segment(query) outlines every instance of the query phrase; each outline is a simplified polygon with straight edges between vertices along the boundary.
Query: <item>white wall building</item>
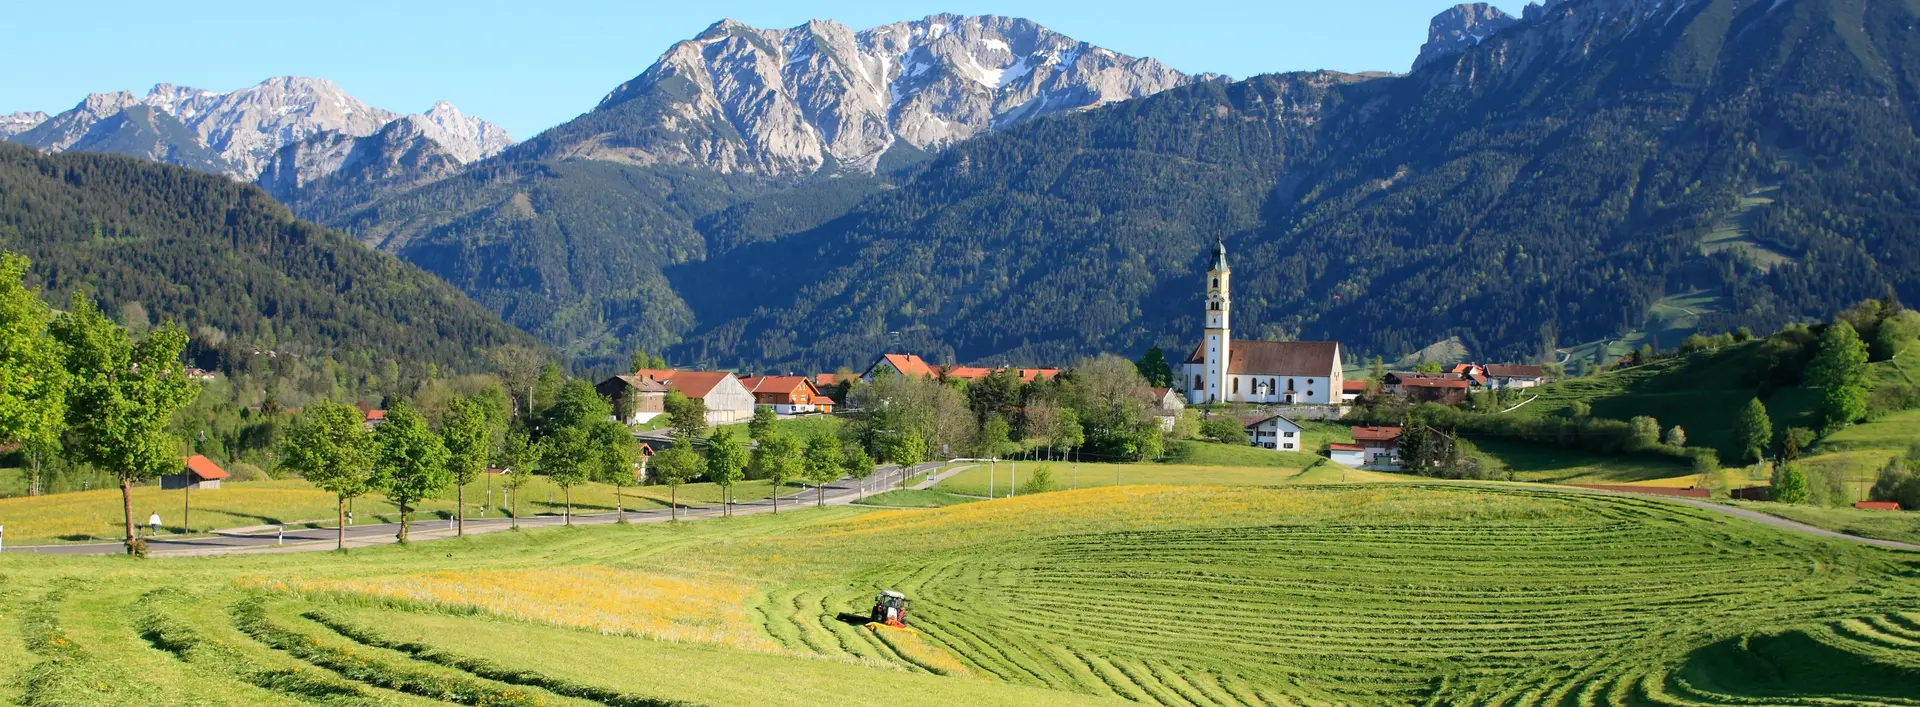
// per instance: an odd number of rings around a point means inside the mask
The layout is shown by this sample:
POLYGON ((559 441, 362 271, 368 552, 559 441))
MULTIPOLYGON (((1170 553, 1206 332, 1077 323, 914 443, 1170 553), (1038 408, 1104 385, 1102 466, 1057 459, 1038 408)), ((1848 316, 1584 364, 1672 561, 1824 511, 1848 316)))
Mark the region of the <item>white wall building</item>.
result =
POLYGON ((1234 341, 1230 329, 1230 272, 1223 243, 1218 243, 1208 272, 1204 338, 1180 368, 1188 404, 1231 402, 1278 404, 1340 404, 1344 383, 1340 346, 1334 342, 1234 341))
POLYGON ((1253 446, 1276 451, 1303 451, 1303 429, 1295 422, 1285 417, 1276 415, 1250 422, 1245 426, 1253 446))

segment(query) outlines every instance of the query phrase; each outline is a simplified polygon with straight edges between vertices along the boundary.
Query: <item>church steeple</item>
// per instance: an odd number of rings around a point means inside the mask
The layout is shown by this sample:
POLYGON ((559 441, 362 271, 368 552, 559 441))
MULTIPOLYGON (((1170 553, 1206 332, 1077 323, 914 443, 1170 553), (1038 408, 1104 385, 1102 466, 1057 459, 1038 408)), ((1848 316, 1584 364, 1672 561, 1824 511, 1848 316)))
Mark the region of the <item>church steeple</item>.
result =
POLYGON ((1230 401, 1232 393, 1229 376, 1230 352, 1230 272, 1223 240, 1217 240, 1207 278, 1205 306, 1204 374, 1195 381, 1195 388, 1189 394, 1189 401, 1197 403, 1230 401))

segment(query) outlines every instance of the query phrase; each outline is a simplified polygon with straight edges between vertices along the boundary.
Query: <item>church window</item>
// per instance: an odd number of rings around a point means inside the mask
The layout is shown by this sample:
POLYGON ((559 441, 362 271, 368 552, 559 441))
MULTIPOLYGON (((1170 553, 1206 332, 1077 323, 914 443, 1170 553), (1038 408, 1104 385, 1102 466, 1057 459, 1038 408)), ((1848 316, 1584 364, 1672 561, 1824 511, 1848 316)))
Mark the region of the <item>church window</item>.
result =
POLYGON ((1288 386, 1287 388, 1288 392, 1293 392, 1295 389, 1295 379, 1289 378, 1288 386))
POLYGON ((1211 289, 1218 289, 1219 285, 1218 277, 1211 279, 1211 289))
POLYGON ((1235 377, 1232 381, 1232 392, 1236 394, 1240 392, 1239 389, 1239 379, 1235 377))
POLYGON ((1314 385, 1315 381, 1315 380, 1311 378, 1306 381, 1307 385, 1314 385))
POLYGON ((1194 380, 1194 387, 1196 390, 1200 389, 1204 387, 1203 377, 1196 373, 1194 380))
POLYGON ((1314 395, 1314 391, 1310 390, 1306 391, 1306 395, 1310 397, 1314 395))
POLYGON ((1270 378, 1268 382, 1268 393, 1270 394, 1278 390, 1277 378, 1270 378))

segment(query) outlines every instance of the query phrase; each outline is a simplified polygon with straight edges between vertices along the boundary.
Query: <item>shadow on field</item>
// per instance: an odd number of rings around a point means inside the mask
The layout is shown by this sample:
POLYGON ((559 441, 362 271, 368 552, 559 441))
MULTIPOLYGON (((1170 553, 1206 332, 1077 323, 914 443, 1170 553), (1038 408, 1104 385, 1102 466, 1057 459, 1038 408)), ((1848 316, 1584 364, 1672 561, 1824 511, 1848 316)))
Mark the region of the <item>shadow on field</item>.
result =
POLYGON ((840 612, 836 617, 837 620, 848 625, 859 627, 872 623, 871 617, 867 615, 859 615, 846 612, 840 612))
POLYGON ((1678 674, 1694 688, 1732 697, 1765 699, 1851 696, 1920 699, 1920 668, 1885 662, 1823 642, 1799 630, 1781 633, 1729 638, 1692 651, 1678 674))

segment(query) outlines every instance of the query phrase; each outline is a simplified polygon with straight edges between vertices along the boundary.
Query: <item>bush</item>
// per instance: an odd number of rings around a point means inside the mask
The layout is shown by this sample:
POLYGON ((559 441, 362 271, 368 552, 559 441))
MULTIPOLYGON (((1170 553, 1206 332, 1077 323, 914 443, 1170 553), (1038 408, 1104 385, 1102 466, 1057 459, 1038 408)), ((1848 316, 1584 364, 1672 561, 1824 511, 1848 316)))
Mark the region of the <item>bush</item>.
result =
POLYGON ((1893 413, 1920 408, 1920 390, 1913 386, 1901 383, 1884 383, 1873 388, 1868 396, 1866 419, 1875 420, 1893 413))
POLYGON ((1043 464, 1036 468, 1028 479, 1018 487, 1018 494, 1034 494, 1043 493, 1053 490, 1054 484, 1051 466, 1043 464))
POLYGON ((1204 421, 1200 427, 1200 435, 1205 439, 1228 444, 1245 445, 1250 443, 1244 427, 1235 419, 1223 417, 1213 417, 1204 421))
POLYGON ((1920 510, 1920 475, 1911 468, 1912 462, 1903 458, 1892 459, 1883 468, 1870 492, 1870 499, 1877 501, 1886 501, 1899 503, 1903 509, 1920 510))
POLYGON ((267 480, 269 476, 257 466, 242 462, 238 462, 227 465, 226 470, 229 475, 228 480, 235 482, 246 482, 267 480))
POLYGON ((1809 493, 1806 477, 1797 463, 1783 463, 1775 466, 1770 493, 1771 500, 1781 503, 1794 504, 1803 504, 1809 501, 1809 493))

